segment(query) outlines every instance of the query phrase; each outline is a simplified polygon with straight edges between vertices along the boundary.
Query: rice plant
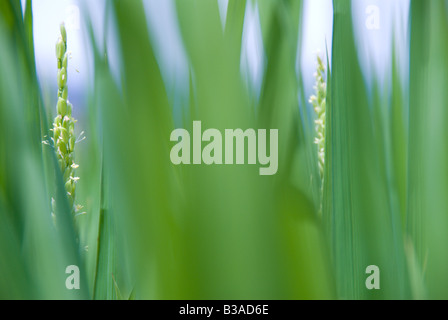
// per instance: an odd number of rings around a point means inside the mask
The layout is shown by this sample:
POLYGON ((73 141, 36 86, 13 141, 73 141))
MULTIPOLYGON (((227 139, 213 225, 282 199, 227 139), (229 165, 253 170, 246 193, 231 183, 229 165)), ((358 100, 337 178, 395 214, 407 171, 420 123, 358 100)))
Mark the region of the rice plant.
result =
POLYGON ((318 55, 315 71, 297 62, 308 55, 304 43, 310 30, 305 26, 310 0, 262 0, 248 1, 174 0, 155 5, 145 0, 115 0, 103 2, 101 16, 84 1, 79 1, 82 47, 88 53, 88 67, 79 71, 86 81, 82 91, 73 89, 78 80, 68 52, 75 34, 68 21, 56 30, 56 57, 52 53, 52 77, 50 81, 39 74, 39 28, 33 22, 40 2, 7 0, 0 3, 0 271, 0 299, 411 299, 445 299, 448 256, 443 245, 447 237, 447 186, 446 95, 448 13, 445 0, 410 1, 406 30, 391 30, 395 34, 409 34, 409 43, 400 48, 397 36, 390 45, 388 72, 381 77, 370 55, 365 56, 351 0, 334 0, 321 10, 333 10, 333 26, 325 55, 318 55), (177 165, 170 161, 170 151, 176 143, 169 139, 175 128, 191 132, 191 149, 201 155, 205 146, 212 157, 232 151, 237 160, 238 149, 213 148, 229 129, 245 132, 243 160, 232 165, 208 164, 177 165), (278 145, 264 149, 266 157, 278 150, 278 171, 272 176, 260 176, 258 165, 249 164, 251 140, 259 153, 260 143, 251 137, 249 128, 258 133, 278 129, 278 145), (196 120, 202 123, 202 131, 193 135, 196 120), (160 20, 170 20, 170 28, 162 29, 160 20), (249 47, 258 31, 260 44, 249 47), (81 145, 76 143, 84 130, 87 137, 81 145), (222 133, 207 137, 206 131, 222 133), (75 108, 68 102, 80 99, 75 108))
MULTIPOLYGON (((69 203, 72 208, 72 215, 80 214, 81 206, 75 206, 74 202, 75 196, 76 184, 79 179, 74 172, 79 166, 74 161, 74 152, 76 140, 74 132, 74 128, 76 121, 72 116, 72 112, 73 106, 68 100, 67 72, 69 56, 67 52, 67 36, 65 24, 60 25, 61 35, 56 45, 56 51, 58 70, 57 78, 58 90, 57 115, 54 119, 52 133, 53 131, 52 145, 55 150, 59 165, 63 176, 63 180, 69 203)), ((53 207, 55 206, 53 200, 53 207)))
MULTIPOLYGON (((322 59, 318 54, 317 59, 317 69, 315 74, 316 82, 314 89, 315 91, 315 95, 312 95, 309 102, 313 105, 313 108, 316 114, 317 120, 315 120, 315 125, 316 137, 314 142, 317 147, 318 167, 319 169, 321 189, 323 194, 324 183, 325 163, 325 149, 326 143, 325 139, 326 129, 326 100, 327 92, 325 76, 325 67, 322 59)), ((320 214, 322 209, 320 208, 320 214)))

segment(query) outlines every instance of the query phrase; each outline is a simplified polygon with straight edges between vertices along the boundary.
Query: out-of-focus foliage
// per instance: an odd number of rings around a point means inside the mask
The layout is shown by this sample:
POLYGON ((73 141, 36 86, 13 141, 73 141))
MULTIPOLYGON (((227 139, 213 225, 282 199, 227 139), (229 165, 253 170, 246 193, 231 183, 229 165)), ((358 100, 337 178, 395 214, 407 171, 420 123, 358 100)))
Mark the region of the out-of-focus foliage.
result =
MULTIPOLYGON (((42 299, 76 299, 89 297, 84 280, 79 291, 70 291, 65 288, 66 267, 72 265, 81 265, 78 249, 60 173, 53 150, 42 145, 43 135, 49 131, 39 93, 34 64, 32 33, 32 12, 27 10, 23 19, 21 1, 2 1, 0 8, 0 67, 1 71, 0 80, 0 256, 0 298, 11 299, 37 298, 42 299), (51 196, 58 200, 58 207, 55 213, 58 223, 54 225, 51 213, 51 196)), ((29 0, 27 8, 31 7, 29 0)), ((82 269, 81 275, 86 275, 82 269)))
POLYGON ((332 52, 328 52, 325 148, 324 186, 322 191, 312 108, 305 97, 301 70, 297 70, 297 59, 301 55, 303 0, 253 0, 260 18, 265 62, 259 96, 245 83, 241 68, 242 43, 247 1, 229 0, 225 24, 221 21, 217 0, 173 0, 188 63, 189 81, 181 85, 190 92, 179 115, 172 103, 176 90, 169 90, 156 53, 158 49, 149 29, 143 1, 107 0, 104 38, 99 39, 88 16, 85 20, 94 57, 87 117, 83 117, 87 140, 77 146, 76 159, 81 179, 77 187, 77 201, 88 213, 73 220, 54 150, 41 142, 48 140, 49 128, 57 106, 43 106, 35 69, 31 0, 22 15, 21 0, 0 1, 0 298, 73 299, 375 299, 447 298, 445 275, 448 259, 444 248, 447 220, 447 145, 445 141, 447 55, 448 44, 444 37, 448 27, 446 2, 441 0, 412 0, 410 18, 410 82, 403 81, 394 49, 392 69, 386 82, 363 73, 353 29, 350 0, 334 0, 334 27, 332 52), (176 166, 170 162, 170 134, 176 127, 174 119, 181 119, 180 126, 192 132, 192 121, 201 121, 203 129, 279 129, 279 170, 275 176, 260 176, 256 165, 176 166), (81 271, 81 290, 66 290, 66 266, 77 265, 81 271), (365 283, 368 265, 377 265, 381 271, 381 290, 367 290, 365 283), (110 65, 109 54, 118 47, 119 77, 110 65), (51 218, 51 198, 56 198, 55 220, 51 218), (117 40, 111 44, 107 35, 117 40))

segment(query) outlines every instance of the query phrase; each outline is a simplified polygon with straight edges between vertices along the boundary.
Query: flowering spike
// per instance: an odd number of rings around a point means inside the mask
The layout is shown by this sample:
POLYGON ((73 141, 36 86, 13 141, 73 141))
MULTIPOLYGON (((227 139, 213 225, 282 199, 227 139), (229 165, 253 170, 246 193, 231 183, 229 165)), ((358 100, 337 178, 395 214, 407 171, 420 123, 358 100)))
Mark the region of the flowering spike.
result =
POLYGON ((65 44, 67 41, 67 35, 65 25, 63 21, 60 25, 60 30, 62 39, 65 44))
POLYGON ((57 43, 56 46, 56 55, 58 60, 62 62, 62 60, 66 51, 66 47, 64 41, 60 38, 57 43))
POLYGON ((59 165, 64 181, 64 185, 71 208, 74 217, 76 211, 74 202, 76 183, 77 179, 73 180, 75 174, 74 170, 78 167, 74 162, 75 141, 74 130, 74 124, 76 120, 72 118, 72 106, 68 101, 67 76, 68 55, 66 51, 67 47, 67 36, 64 24, 61 24, 60 29, 61 35, 56 45, 56 55, 58 62, 58 72, 57 76, 58 90, 57 115, 54 120, 53 127, 53 134, 54 144, 59 165))
POLYGON ((315 122, 316 137, 314 142, 317 146, 318 161, 318 165, 321 182, 321 193, 323 193, 324 180, 325 158, 325 141, 326 119, 326 101, 327 91, 325 79, 325 66, 321 57, 318 54, 317 59, 317 70, 315 74, 316 85, 314 86, 316 92, 310 99, 310 103, 312 104, 316 114, 317 118, 315 122))

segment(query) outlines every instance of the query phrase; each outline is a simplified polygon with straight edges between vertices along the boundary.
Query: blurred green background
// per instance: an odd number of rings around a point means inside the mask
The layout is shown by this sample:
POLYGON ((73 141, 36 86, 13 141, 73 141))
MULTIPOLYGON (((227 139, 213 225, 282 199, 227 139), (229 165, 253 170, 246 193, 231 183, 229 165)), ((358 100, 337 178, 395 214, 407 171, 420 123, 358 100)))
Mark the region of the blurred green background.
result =
MULTIPOLYGON (((56 57, 54 51, 59 25, 49 35, 41 29, 39 1, 1 0, 0 6, 0 299, 448 299, 448 252, 444 249, 448 236, 448 162, 446 88, 448 69, 448 1, 399 0, 399 18, 384 1, 317 1, 312 19, 325 26, 329 13, 333 15, 332 33, 317 41, 327 67, 327 100, 324 184, 320 180, 314 122, 316 116, 308 100, 312 90, 313 64, 302 67, 303 57, 315 57, 312 38, 318 36, 308 25, 310 0, 168 0, 178 36, 159 23, 166 16, 147 0, 114 0, 88 5, 86 1, 68 2, 70 12, 80 19, 65 23, 81 30, 81 38, 68 28, 68 48, 72 53, 68 78, 69 98, 73 103, 78 135, 84 130, 86 139, 76 145, 77 185, 76 203, 82 205, 86 214, 72 217, 53 147, 45 145, 56 111, 56 57), (192 129, 192 122, 201 120, 203 129, 279 129, 279 170, 275 176, 259 176, 258 165, 210 166, 203 165, 175 166, 170 162, 170 133, 176 128, 192 129), (67 290, 65 267, 72 265, 80 267, 80 290, 67 290), (368 290, 365 283, 369 264, 380 268, 381 290, 368 290), (183 51, 183 58, 170 59, 170 53, 183 51), (51 198, 59 204, 52 218, 51 198), (382 46, 378 51, 365 50, 372 45, 382 46), (259 45, 246 46, 252 40, 259 45)), ((53 17, 58 23, 67 18, 63 15, 53 17)), ((55 0, 45 2, 58 6, 55 0)))

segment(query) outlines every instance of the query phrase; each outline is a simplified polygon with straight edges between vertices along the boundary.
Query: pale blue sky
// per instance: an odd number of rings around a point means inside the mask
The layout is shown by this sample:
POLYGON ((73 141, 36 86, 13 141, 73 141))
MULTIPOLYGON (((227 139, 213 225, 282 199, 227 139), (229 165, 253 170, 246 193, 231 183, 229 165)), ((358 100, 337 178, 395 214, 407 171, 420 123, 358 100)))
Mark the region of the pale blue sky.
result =
MULTIPOLYGON (((72 58, 68 72, 72 102, 82 104, 85 97, 92 64, 85 32, 82 22, 85 11, 81 8, 85 5, 93 18, 95 31, 100 39, 102 38, 104 16, 105 0, 86 1, 82 0, 38 0, 33 2, 36 57, 38 75, 44 92, 51 92, 55 91, 56 67, 54 47, 59 31, 59 22, 66 20, 69 40, 68 50, 72 52, 72 58)), ((402 68, 406 70, 407 60, 405 53, 408 40, 407 23, 409 0, 355 0, 353 4, 353 14, 360 58, 366 71, 372 70, 384 79, 390 69, 390 58, 392 38, 392 29, 395 28, 401 54, 402 68), (373 5, 379 9, 379 29, 368 29, 365 24, 369 16, 365 9, 373 5)), ((177 21, 174 0, 144 0, 145 8, 149 18, 148 22, 156 48, 156 52, 169 92, 182 88, 184 83, 188 83, 188 68, 186 55, 183 46, 177 21)), ((305 81, 305 87, 307 94, 312 91, 316 52, 325 53, 326 45, 331 51, 332 37, 332 0, 305 0, 304 15, 304 32, 302 36, 302 59, 298 63, 305 81)), ((259 88, 265 61, 257 10, 256 1, 248 1, 244 30, 241 65, 243 73, 247 74, 247 80, 255 89, 259 88)), ((108 54, 117 76, 119 71, 115 61, 119 61, 118 50, 110 50, 108 54)), ((227 0, 219 0, 221 19, 225 21, 227 0)), ((114 47, 114 39, 109 36, 110 44, 114 47)), ((180 101, 171 101, 176 105, 180 101)))

